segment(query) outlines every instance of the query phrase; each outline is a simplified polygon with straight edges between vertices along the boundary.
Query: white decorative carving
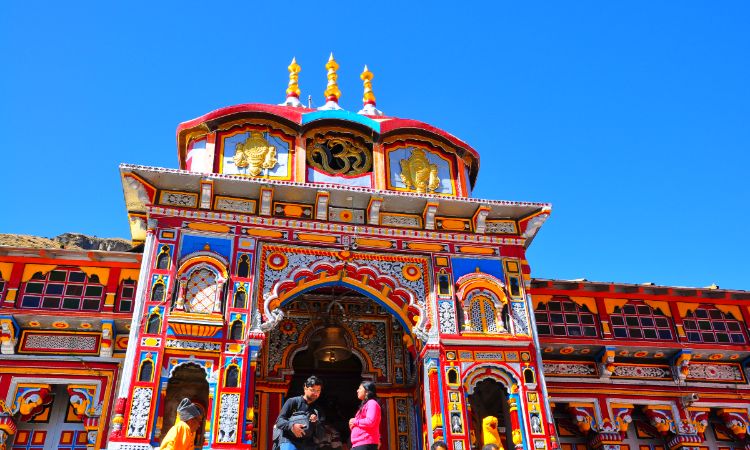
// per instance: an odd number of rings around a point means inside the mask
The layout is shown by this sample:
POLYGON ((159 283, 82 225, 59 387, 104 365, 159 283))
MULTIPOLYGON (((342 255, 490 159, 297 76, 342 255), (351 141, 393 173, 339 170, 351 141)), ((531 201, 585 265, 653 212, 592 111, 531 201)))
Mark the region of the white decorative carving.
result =
POLYGON ((394 215, 383 213, 381 213, 381 225, 388 226, 398 227, 413 228, 420 228, 421 224, 419 218, 415 216, 394 215))
POLYGON ((245 213, 251 214, 255 212, 256 204, 255 200, 247 200, 231 198, 219 197, 216 202, 215 209, 223 211, 227 211, 245 213))
POLYGON ((97 350, 98 340, 97 336, 77 335, 55 335, 31 334, 26 337, 23 345, 24 351, 35 350, 68 350, 91 351, 93 352, 97 350))
POLYGON ((219 416, 218 439, 218 443, 231 443, 236 442, 237 438, 237 432, 236 434, 239 412, 239 394, 221 394, 221 406, 219 416))
POLYGON ((670 369, 666 368, 647 366, 634 366, 618 365, 613 372, 613 376, 641 378, 671 378, 671 373, 670 369))
POLYGON ((440 301, 439 304, 440 328, 441 333, 450 334, 456 334, 456 325, 455 308, 452 301, 440 301))
POLYGON ((742 374, 738 365, 701 364, 693 362, 688 366, 689 370, 688 378, 695 378, 716 381, 742 381, 742 374))
POLYGON ((559 363, 545 362, 543 365, 544 375, 595 375, 596 371, 593 365, 569 363, 559 363))
POLYGON ((197 207, 198 199, 198 195, 196 194, 178 192, 166 191, 162 191, 160 198, 160 204, 165 205, 184 207, 189 207, 193 208, 197 207))
POLYGON ((146 437, 147 431, 147 427, 152 397, 152 390, 149 388, 144 388, 136 387, 133 392, 130 414, 128 421, 128 426, 127 437, 140 438, 146 437))
POLYGON ((515 222, 509 221, 488 221, 486 224, 486 233, 495 234, 516 234, 516 229, 515 222))
POLYGON ((167 339, 166 346, 168 348, 182 349, 193 350, 206 351, 217 352, 221 350, 221 345, 218 343, 207 342, 201 341, 188 341, 176 339, 167 339))

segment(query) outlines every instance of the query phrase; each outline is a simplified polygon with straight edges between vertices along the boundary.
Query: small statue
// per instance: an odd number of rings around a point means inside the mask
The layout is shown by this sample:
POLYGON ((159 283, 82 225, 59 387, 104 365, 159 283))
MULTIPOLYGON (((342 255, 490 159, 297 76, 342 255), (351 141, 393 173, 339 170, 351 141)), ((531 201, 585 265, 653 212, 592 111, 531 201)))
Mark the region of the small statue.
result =
POLYGON ((252 131, 247 139, 243 142, 236 144, 233 160, 237 168, 247 168, 247 173, 252 176, 256 176, 260 174, 263 169, 272 169, 277 163, 275 147, 270 145, 264 137, 262 132, 256 131, 252 131))
POLYGON ((424 150, 420 149, 413 149, 409 158, 400 161, 401 170, 400 177, 408 189, 415 189, 417 193, 422 193, 433 192, 440 186, 440 180, 438 176, 438 168, 436 164, 431 164, 426 155, 424 150))

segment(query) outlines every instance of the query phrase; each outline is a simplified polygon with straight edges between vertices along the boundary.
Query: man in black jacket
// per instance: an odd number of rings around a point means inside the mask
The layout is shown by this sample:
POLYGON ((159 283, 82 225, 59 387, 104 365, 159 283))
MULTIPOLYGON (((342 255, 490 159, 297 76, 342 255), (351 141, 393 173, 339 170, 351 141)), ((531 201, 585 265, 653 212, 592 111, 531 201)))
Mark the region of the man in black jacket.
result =
POLYGON ((314 438, 320 436, 323 432, 323 418, 317 401, 320 396, 322 388, 322 381, 313 374, 304 382, 304 395, 288 398, 282 408, 275 424, 275 434, 280 431, 279 450, 312 450, 316 448, 314 438))

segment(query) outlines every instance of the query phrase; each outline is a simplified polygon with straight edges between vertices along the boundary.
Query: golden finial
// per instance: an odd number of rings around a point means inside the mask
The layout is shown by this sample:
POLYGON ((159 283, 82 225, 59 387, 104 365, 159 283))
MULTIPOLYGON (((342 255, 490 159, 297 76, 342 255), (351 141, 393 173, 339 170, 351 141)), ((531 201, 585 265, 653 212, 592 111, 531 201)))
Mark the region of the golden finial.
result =
POLYGON ((280 105, 284 106, 301 107, 303 106, 299 100, 299 97, 301 92, 298 85, 299 77, 299 73, 301 69, 300 65, 296 62, 296 58, 293 58, 288 68, 289 74, 289 80, 288 87, 286 90, 287 97, 285 102, 280 105))
POLYGON ((301 68, 294 57, 291 63, 288 67, 289 75, 289 82, 288 87, 286 91, 287 96, 293 96, 299 98, 301 92, 298 85, 299 72, 301 71, 301 68))
POLYGON ((374 76, 372 72, 368 70, 367 64, 365 65, 363 71, 360 76, 363 81, 364 90, 363 101, 365 105, 370 104, 375 105, 376 101, 375 96, 372 90, 372 80, 374 76))
POLYGON ((327 101, 337 102, 341 96, 341 92, 338 87, 337 82, 337 77, 338 77, 336 72, 339 67, 338 63, 334 59, 333 53, 331 53, 328 61, 325 67, 328 71, 327 75, 328 81, 327 88, 324 93, 327 101))
POLYGON ((363 109, 358 112, 361 114, 381 116, 383 113, 375 108, 376 102, 375 96, 372 90, 372 80, 374 77, 373 73, 368 68, 366 64, 360 77, 363 81, 364 90, 363 99, 364 105, 363 109))

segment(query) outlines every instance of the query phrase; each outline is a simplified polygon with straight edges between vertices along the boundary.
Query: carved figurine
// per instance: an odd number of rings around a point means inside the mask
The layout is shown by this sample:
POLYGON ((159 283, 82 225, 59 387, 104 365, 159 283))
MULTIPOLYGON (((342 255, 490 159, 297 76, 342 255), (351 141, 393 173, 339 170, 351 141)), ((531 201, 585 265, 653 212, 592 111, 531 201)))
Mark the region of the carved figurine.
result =
POLYGON ((408 159, 404 159, 399 162, 402 170, 400 174, 401 179, 407 188, 415 189, 417 193, 422 193, 433 192, 440 186, 440 180, 438 177, 438 166, 430 163, 424 151, 420 149, 414 149, 408 159))
POLYGON ((263 169, 272 169, 277 163, 275 147, 270 145, 264 137, 262 132, 252 131, 247 139, 243 142, 237 144, 235 148, 235 155, 232 157, 237 168, 247 168, 247 174, 254 176, 259 175, 263 169))

